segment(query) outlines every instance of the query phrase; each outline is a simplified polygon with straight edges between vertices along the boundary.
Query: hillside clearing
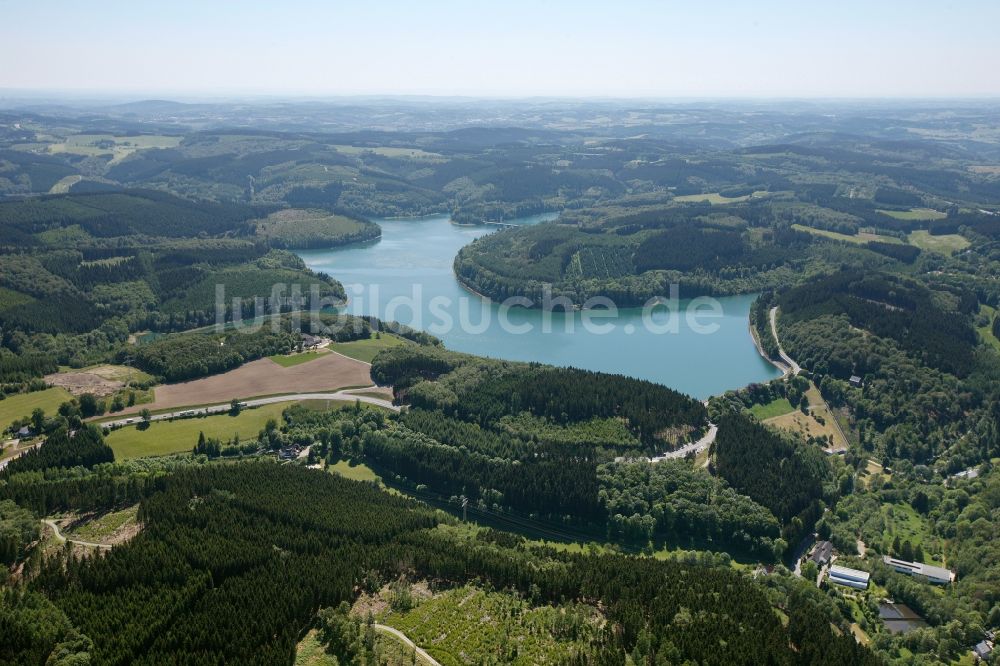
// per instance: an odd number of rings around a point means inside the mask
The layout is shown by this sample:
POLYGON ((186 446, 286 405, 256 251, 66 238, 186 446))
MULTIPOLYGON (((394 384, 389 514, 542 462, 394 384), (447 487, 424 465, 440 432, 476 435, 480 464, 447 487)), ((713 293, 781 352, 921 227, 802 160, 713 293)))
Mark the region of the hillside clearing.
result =
POLYGON ((119 510, 85 516, 69 525, 69 529, 64 531, 66 535, 81 540, 114 545, 125 541, 138 532, 140 527, 137 521, 138 504, 119 510))
POLYGON ((374 482, 381 484, 381 478, 369 467, 362 463, 355 464, 347 460, 341 460, 329 466, 328 471, 339 475, 345 478, 357 481, 374 482))
POLYGON ((769 419, 787 414, 795 409, 787 399, 782 397, 775 400, 765 405, 757 404, 750 408, 750 412, 760 421, 765 421, 769 419))
POLYGON ((380 338, 372 337, 366 340, 357 340, 340 343, 330 343, 329 349, 343 355, 369 364, 379 352, 385 349, 411 343, 406 340, 395 335, 380 332, 380 338))
POLYGON ((907 211, 902 211, 878 209, 877 212, 899 220, 916 221, 925 221, 945 219, 947 214, 933 209, 925 208, 912 208, 907 211))
POLYGON ((992 323, 997 313, 996 309, 982 303, 981 310, 986 316, 988 320, 986 324, 981 326, 976 327, 982 341, 989 345, 998 352, 1000 352, 1000 340, 992 333, 992 323))
MULTIPOLYGON (((595 638, 604 623, 604 618, 595 608, 581 604, 567 604, 557 608, 552 606, 533 606, 524 599, 504 592, 490 592, 468 585, 440 592, 428 597, 429 592, 424 585, 404 585, 415 605, 410 609, 400 612, 385 607, 379 621, 400 631, 444 666, 472 663, 488 663, 493 659, 530 664, 559 663, 568 658, 595 638)), ((390 598, 397 592, 387 586, 375 598, 390 598)))
POLYGON ((317 629, 311 629, 297 645, 294 666, 338 666, 339 662, 336 657, 326 652, 326 648, 320 640, 319 633, 317 629))
POLYGON ((804 437, 825 438, 830 444, 826 445, 834 449, 847 448, 848 444, 837 425, 833 414, 829 409, 815 385, 811 384, 805 395, 810 405, 808 415, 797 409, 782 415, 772 417, 763 422, 769 425, 782 429, 800 434, 804 437))

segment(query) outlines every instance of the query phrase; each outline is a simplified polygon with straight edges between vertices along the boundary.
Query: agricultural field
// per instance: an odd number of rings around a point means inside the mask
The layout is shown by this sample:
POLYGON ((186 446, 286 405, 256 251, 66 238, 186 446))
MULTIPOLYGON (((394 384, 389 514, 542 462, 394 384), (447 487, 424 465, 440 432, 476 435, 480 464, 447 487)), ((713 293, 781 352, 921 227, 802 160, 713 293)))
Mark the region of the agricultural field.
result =
POLYGON ((751 194, 738 197, 727 197, 723 196, 719 193, 707 193, 705 194, 697 194, 676 196, 672 199, 676 202, 687 203, 692 203, 707 202, 714 205, 718 205, 743 202, 751 198, 751 194))
MULTIPOLYGON (((341 389, 367 387, 372 385, 369 365, 338 354, 322 354, 309 362, 283 367, 268 358, 261 358, 224 373, 190 381, 157 386, 154 390, 154 401, 146 406, 154 411, 197 405, 225 404, 232 399, 298 393, 333 391, 341 389)), ((141 407, 127 409, 122 413, 136 413, 141 407)))
POLYGON ((878 209, 878 212, 888 216, 899 220, 912 221, 927 221, 945 219, 947 214, 933 209, 925 208, 911 208, 909 211, 902 211, 878 209))
POLYGON ((793 229, 832 239, 858 244, 862 244, 871 241, 875 241, 887 243, 901 244, 903 242, 899 238, 864 232, 860 232, 855 235, 850 235, 841 233, 807 226, 799 224, 791 225, 793 229))
MULTIPOLYGON (((436 593, 428 599, 418 592, 409 593, 415 605, 409 610, 387 610, 378 618, 382 623, 399 630, 445 666, 506 661, 517 664, 561 663, 598 635, 604 619, 595 608, 580 604, 559 607, 545 606, 535 607, 520 597, 505 592, 488 592, 470 585, 461 587, 436 593)), ((393 590, 384 590, 380 595, 392 596, 393 590)))
POLYGON ((411 343, 406 340, 395 335, 384 333, 380 333, 377 339, 374 334, 369 340, 356 340, 347 342, 331 343, 328 348, 344 356, 369 364, 379 352, 385 349, 411 343))
POLYGON ((328 353, 325 351, 306 351, 304 352, 295 353, 284 355, 276 355, 268 357, 271 361, 285 368, 293 367, 316 359, 328 353))
POLYGON ((757 404, 751 407, 750 411, 759 421, 763 421, 790 413, 795 410, 787 398, 781 397, 767 404, 757 404))
POLYGON ((362 156, 366 153, 372 153, 384 157, 414 159, 420 159, 434 161, 447 161, 444 156, 438 153, 428 152, 421 149, 397 147, 362 147, 338 144, 330 146, 338 152, 346 155, 357 156, 362 156))
POLYGON ((918 230, 910 233, 908 238, 909 243, 927 251, 941 253, 939 254, 951 255, 968 247, 970 243, 967 239, 958 234, 934 235, 924 230, 918 230))
POLYGON ((112 155, 111 163, 117 163, 136 151, 152 148, 174 148, 180 145, 182 137, 176 136, 154 135, 119 136, 106 134, 80 134, 68 136, 62 141, 54 143, 48 145, 48 153, 62 153, 87 156, 112 155))
POLYGON ((255 437, 269 419, 279 420, 288 403, 279 403, 245 410, 235 417, 227 414, 167 421, 153 421, 146 430, 140 430, 135 426, 129 426, 112 431, 105 440, 114 451, 116 459, 129 459, 191 451, 197 442, 201 432, 207 437, 218 438, 228 442, 237 434, 242 441, 255 437))
POLYGON ((54 387, 45 390, 9 396, 0 401, 0 428, 7 428, 13 421, 29 417, 36 408, 40 408, 48 415, 54 415, 61 404, 72 399, 72 394, 60 387, 54 387))

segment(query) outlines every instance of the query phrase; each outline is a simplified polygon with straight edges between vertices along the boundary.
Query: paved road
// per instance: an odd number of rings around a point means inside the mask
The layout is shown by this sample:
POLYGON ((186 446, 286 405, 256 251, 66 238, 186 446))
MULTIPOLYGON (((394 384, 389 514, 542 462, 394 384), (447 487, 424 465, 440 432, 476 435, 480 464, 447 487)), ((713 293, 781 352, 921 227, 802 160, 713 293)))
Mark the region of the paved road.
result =
POLYGON ((798 375, 802 368, 790 357, 786 354, 781 345, 776 326, 776 316, 778 308, 774 306, 769 313, 771 331, 775 341, 777 343, 779 356, 789 367, 792 375, 798 375))
POLYGON ((103 549, 109 549, 113 547, 108 544, 103 544, 65 537, 61 532, 57 524, 53 520, 45 519, 41 521, 52 529, 57 539, 61 542, 68 542, 85 546, 103 549))
POLYGON ((389 634, 399 639, 411 648, 415 650, 416 654, 432 666, 440 666, 442 665, 424 650, 411 641, 405 634, 392 627, 380 624, 372 624, 373 628, 377 631, 389 634))
POLYGON ((715 441, 719 427, 710 423, 708 432, 701 438, 695 442, 690 443, 676 450, 665 453, 650 459, 650 462, 654 463, 670 459, 682 458, 691 453, 697 454, 706 449, 715 441))
POLYGON ((17 459, 31 450, 39 446, 45 442, 39 442, 16 452, 12 455, 4 460, 0 461, 0 472, 12 461, 17 459))
MULTIPOLYGON (((271 404, 308 400, 320 400, 357 401, 382 407, 398 412, 400 407, 393 405, 390 401, 352 393, 352 390, 362 391, 375 387, 367 387, 367 389, 356 389, 339 391, 328 393, 300 393, 266 397, 241 401, 247 408, 271 404)), ((182 409, 166 413, 151 415, 151 421, 169 420, 173 418, 225 413, 231 409, 231 403, 225 403, 205 407, 182 409)), ((100 423, 101 426, 112 428, 138 424, 143 420, 138 414, 126 418, 100 423)))

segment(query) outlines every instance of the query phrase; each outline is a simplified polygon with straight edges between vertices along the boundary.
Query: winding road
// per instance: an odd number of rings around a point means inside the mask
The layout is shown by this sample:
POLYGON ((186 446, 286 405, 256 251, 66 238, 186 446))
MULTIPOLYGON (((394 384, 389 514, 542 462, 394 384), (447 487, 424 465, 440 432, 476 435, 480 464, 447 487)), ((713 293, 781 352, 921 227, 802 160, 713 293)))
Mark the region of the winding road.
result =
MULTIPOLYGON (((390 400, 384 400, 350 392, 370 390, 375 386, 363 388, 322 393, 296 393, 252 399, 240 401, 244 408, 249 408, 284 402, 294 402, 306 400, 327 400, 350 401, 355 400, 399 412, 401 407, 392 404, 390 400)), ((214 414, 227 413, 231 408, 231 402, 203 407, 180 409, 165 413, 152 415, 150 421, 156 421, 167 420, 180 417, 190 417, 214 414)), ((113 428, 140 424, 142 420, 141 416, 134 415, 127 418, 104 422, 99 424, 104 427, 113 428)))
POLYGON ((415 651, 417 655, 423 659, 432 666, 440 666, 442 665, 424 650, 418 646, 403 633, 392 627, 380 624, 372 624, 374 630, 392 635, 400 640, 415 651))
POLYGON ((703 437, 696 441, 688 444, 673 451, 667 452, 658 456, 651 458, 650 462, 655 463, 670 459, 682 458, 691 453, 697 454, 706 449, 715 441, 717 435, 718 429, 717 425, 710 423, 708 432, 703 437))
POLYGON ((102 549, 111 549, 112 545, 92 542, 67 537, 61 533, 59 526, 52 519, 44 519, 40 521, 52 529, 57 540, 61 542, 68 542, 84 546, 102 549))
POLYGON ((781 345, 776 326, 776 318, 778 307, 776 306, 771 308, 769 315, 771 331, 778 348, 778 352, 780 357, 787 365, 792 375, 798 375, 802 368, 789 356, 786 354, 781 345))

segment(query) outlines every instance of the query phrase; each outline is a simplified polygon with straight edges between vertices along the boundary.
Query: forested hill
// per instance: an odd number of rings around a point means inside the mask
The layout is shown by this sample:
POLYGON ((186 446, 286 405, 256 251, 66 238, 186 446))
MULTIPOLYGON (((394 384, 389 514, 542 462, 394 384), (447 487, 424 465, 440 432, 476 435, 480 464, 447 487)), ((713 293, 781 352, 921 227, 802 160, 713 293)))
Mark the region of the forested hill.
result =
MULTIPOLYGON (((607 626, 591 638, 569 642, 574 663, 624 663, 630 654, 658 663, 692 660, 706 664, 794 664, 807 655, 811 664, 876 664, 875 656, 856 643, 846 628, 830 626, 832 607, 818 591, 793 585, 766 590, 746 576, 726 566, 610 555, 570 555, 528 546, 515 537, 469 540, 436 525, 443 518, 410 500, 384 493, 370 484, 349 481, 300 466, 265 463, 238 463, 185 468, 167 473, 146 487, 138 515, 144 528, 138 536, 104 556, 76 559, 63 550, 43 563, 28 588, 4 592, 0 620, 5 628, 0 654, 4 663, 42 663, 50 653, 93 664, 176 662, 266 664, 291 664, 296 642, 319 609, 353 601, 359 590, 377 590, 387 581, 431 579, 438 588, 474 582, 522 596, 535 605, 583 604, 596 609, 607 626)), ((98 505, 123 478, 105 473, 84 487, 81 504, 98 505)), ((347 650, 353 639, 332 641, 330 650, 347 650)))
MULTIPOLYGON (((933 367, 958 376, 966 376, 973 368, 977 338, 970 318, 977 305, 977 298, 973 292, 966 290, 936 297, 931 290, 915 281, 883 273, 862 273, 858 271, 845 271, 820 280, 815 280, 784 293, 778 301, 785 322, 791 323, 827 315, 846 315, 853 326, 878 336, 891 339, 903 349, 933 367)), ((865 374, 873 369, 865 358, 854 356, 849 363, 837 357, 828 359, 823 365, 809 364, 818 371, 827 372, 846 380, 851 374, 865 374)))
POLYGON ((791 228, 778 203, 755 202, 729 205, 724 213, 704 204, 650 207, 640 212, 626 212, 613 208, 568 212, 556 222, 501 231, 476 240, 459 252, 454 264, 456 275, 472 288, 499 301, 512 296, 527 296, 535 306, 542 305, 544 290, 550 286, 553 296, 565 296, 580 306, 596 295, 610 298, 619 306, 641 306, 651 298, 669 295, 671 284, 679 284, 681 298, 751 292, 797 283, 805 275, 816 272, 833 272, 845 264, 866 269, 911 263, 919 252, 895 252, 870 243, 865 245, 838 242, 791 228))
POLYGON ((51 363, 80 366, 107 357, 133 333, 146 330, 161 332, 176 331, 246 317, 310 308, 314 286, 324 305, 344 301, 343 286, 331 277, 308 270, 301 259, 285 248, 320 242, 331 244, 379 234, 374 223, 313 211, 287 211, 260 219, 275 207, 187 200, 163 192, 131 191, 49 196, 0 203, 0 328, 3 345, 0 355, 0 382, 21 382, 53 370, 51 363), (217 311, 217 288, 223 288, 222 309, 217 311), (252 311, 257 298, 266 312, 252 311))
POLYGON ((1000 359, 992 347, 981 341, 973 325, 980 306, 978 296, 968 283, 940 284, 936 275, 918 279, 893 275, 846 271, 816 278, 775 298, 779 309, 778 328, 783 347, 812 377, 829 403, 849 417, 848 430, 862 448, 888 460, 899 458, 925 465, 935 461, 942 473, 955 472, 994 457, 1000 450, 1000 423, 992 406, 997 403, 1000 359), (860 387, 847 382, 853 376, 860 378, 860 387))
POLYGON ((400 347, 382 352, 373 363, 372 376, 377 381, 394 386, 400 399, 425 409, 439 409, 484 427, 497 426, 504 417, 516 417, 523 414, 548 421, 559 428, 592 421, 619 420, 632 437, 646 447, 676 446, 680 438, 706 427, 707 413, 703 404, 667 387, 642 380, 570 368, 558 368, 529 364, 498 362, 433 347, 400 347))
POLYGON ((121 192, 47 196, 0 203, 0 227, 3 231, 3 246, 44 246, 46 238, 63 229, 72 228, 73 232, 93 239, 89 244, 102 245, 97 239, 119 238, 134 236, 179 238, 184 237, 213 236, 236 232, 244 228, 246 223, 268 210, 240 204, 188 201, 161 191, 135 190, 121 192))
MULTIPOLYGON (((819 462, 767 431, 752 438, 746 451, 731 454, 727 444, 726 471, 753 458, 752 469, 782 470, 776 485, 768 475, 768 493, 760 493, 735 474, 715 476, 683 459, 652 464, 646 459, 701 437, 707 424, 707 410, 701 403, 662 386, 619 376, 570 369, 496 361, 450 352, 437 347, 410 347, 385 350, 374 359, 371 375, 378 381, 393 384, 397 399, 411 406, 396 422, 381 423, 357 446, 366 461, 407 489, 449 505, 464 495, 476 510, 532 525, 539 517, 559 530, 570 530, 595 538, 612 538, 633 549, 646 548, 650 543, 689 547, 720 546, 743 557, 767 561, 782 560, 789 544, 798 542, 802 525, 814 522, 823 496, 821 480, 827 475, 826 462, 820 455, 819 462), (782 443, 766 456, 754 458, 753 447, 773 442, 782 443), (812 465, 795 464, 808 457, 812 465)), ((288 412, 290 437, 301 437, 300 430, 324 432, 321 417, 288 412)), ((728 423, 722 439, 736 443, 747 433, 728 423)))
POLYGON ((784 523, 791 523, 795 517, 803 525, 812 525, 822 512, 820 501, 824 494, 823 484, 831 474, 822 453, 815 447, 802 445, 792 437, 778 433, 745 416, 729 414, 720 419, 718 435, 714 445, 714 465, 720 476, 739 492, 747 495, 769 509, 784 523))

